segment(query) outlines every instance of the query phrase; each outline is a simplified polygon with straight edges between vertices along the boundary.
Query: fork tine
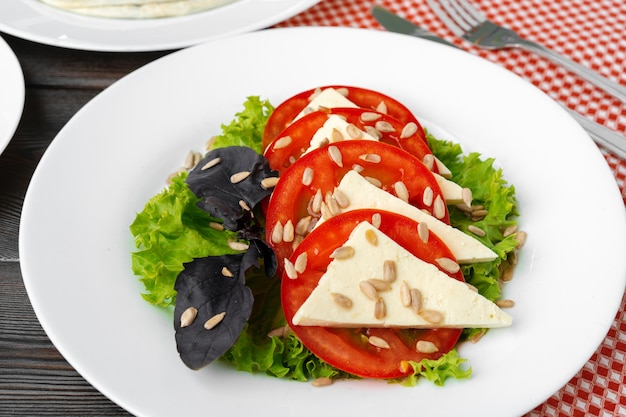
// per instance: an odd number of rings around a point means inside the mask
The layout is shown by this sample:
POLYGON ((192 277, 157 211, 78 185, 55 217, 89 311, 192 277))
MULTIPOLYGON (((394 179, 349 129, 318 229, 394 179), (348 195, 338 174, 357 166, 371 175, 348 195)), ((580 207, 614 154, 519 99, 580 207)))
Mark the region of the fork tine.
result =
POLYGON ((431 9, 437 16, 448 28, 455 35, 459 37, 463 36, 465 32, 463 28, 462 28, 453 21, 450 18, 446 12, 442 9, 442 5, 435 0, 427 0, 428 5, 431 9))
POLYGON ((454 0, 454 2, 459 9, 459 12, 465 17, 467 22, 474 26, 484 22, 487 20, 486 16, 484 15, 470 3, 466 0, 454 0))

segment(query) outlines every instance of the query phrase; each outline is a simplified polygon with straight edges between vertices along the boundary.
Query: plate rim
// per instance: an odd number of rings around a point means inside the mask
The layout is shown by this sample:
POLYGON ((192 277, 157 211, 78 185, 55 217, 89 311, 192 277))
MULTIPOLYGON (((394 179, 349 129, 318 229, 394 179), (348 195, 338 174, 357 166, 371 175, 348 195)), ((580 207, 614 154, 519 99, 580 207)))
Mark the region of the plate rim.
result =
POLYGON ((19 60, 10 46, 2 36, 0 36, 0 59, 8 69, 8 74, 2 74, 2 79, 0 82, 1 86, 10 85, 11 87, 10 91, 15 92, 10 101, 15 104, 11 109, 7 109, 7 113, 11 113, 6 137, 0 137, 0 155, 2 154, 14 136, 22 117, 25 103, 25 83, 24 74, 19 60), (10 76, 10 79, 6 79, 4 75, 10 76))

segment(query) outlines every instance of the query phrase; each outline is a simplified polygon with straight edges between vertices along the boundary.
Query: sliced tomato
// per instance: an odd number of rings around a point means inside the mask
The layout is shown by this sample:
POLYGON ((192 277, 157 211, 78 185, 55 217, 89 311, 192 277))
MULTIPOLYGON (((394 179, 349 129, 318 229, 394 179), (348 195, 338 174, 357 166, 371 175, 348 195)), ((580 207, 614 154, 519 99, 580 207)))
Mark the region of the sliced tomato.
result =
POLYGON ((263 137, 263 149, 279 135, 286 127, 292 123, 294 119, 302 110, 306 108, 316 92, 321 91, 327 88, 333 88, 340 91, 346 92, 347 98, 359 107, 371 110, 381 109, 381 103, 386 109, 386 114, 390 115, 404 124, 411 122, 416 123, 422 139, 426 141, 425 133, 420 123, 410 110, 403 104, 397 100, 382 93, 364 88, 351 86, 333 85, 304 91, 293 96, 283 102, 275 108, 266 125, 263 137))
MULTIPOLYGON (((384 378, 397 378, 411 374, 413 370, 402 364, 406 361, 419 361, 425 358, 436 359, 453 348, 459 339, 462 329, 450 329, 444 328, 430 329, 352 328, 337 328, 293 325, 293 316, 311 293, 326 270, 331 260, 330 255, 335 249, 343 245, 356 225, 364 221, 371 222, 373 214, 379 214, 381 219, 379 230, 388 236, 415 256, 440 268, 435 259, 443 257, 454 258, 447 246, 432 233, 427 244, 417 237, 417 222, 401 215, 374 209, 363 209, 341 214, 325 222, 315 229, 309 235, 296 249, 291 258, 293 262, 302 252, 307 252, 308 258, 306 269, 294 279, 283 277, 281 285, 281 295, 283 310, 290 326, 295 334, 316 356, 341 370, 363 377, 384 378), (419 340, 431 341, 439 350, 435 353, 426 354, 416 351, 416 345, 419 340), (368 342, 368 336, 377 336, 383 339, 390 345, 389 349, 375 347, 368 342)), ((453 278, 464 281, 461 271, 454 274, 441 270, 453 278)))
MULTIPOLYGON (((323 111, 315 111, 299 119, 290 125, 283 131, 265 149, 264 154, 273 169, 278 170, 281 174, 309 148, 311 140, 316 133, 327 121, 333 115, 339 116, 358 129, 354 132, 355 137, 336 139, 331 137, 326 139, 331 143, 338 140, 351 139, 363 139, 363 131, 381 141, 401 148, 423 161, 426 155, 432 156, 432 152, 420 135, 421 127, 413 122, 406 124, 391 116, 372 110, 361 108, 334 108, 323 111)), ((436 170, 436 164, 431 169, 436 170)))
POLYGON ((280 267, 291 254, 294 248, 309 231, 298 233, 297 224, 304 219, 310 219, 313 224, 322 215, 313 202, 317 193, 327 202, 345 174, 350 170, 357 168, 361 175, 373 181, 379 181, 382 189, 397 196, 394 185, 400 181, 407 187, 409 203, 434 215, 434 204, 424 203, 424 193, 432 191, 434 197, 426 202, 440 200, 441 211, 436 217, 449 224, 449 217, 443 194, 434 176, 420 160, 402 149, 385 143, 368 140, 350 140, 336 143, 332 145, 341 155, 341 167, 336 160, 336 155, 329 151, 330 146, 317 149, 301 157, 283 173, 271 196, 266 215, 266 239, 276 254, 280 267), (288 224, 296 230, 295 234, 279 232, 288 224), (282 236, 289 236, 285 240, 282 236))

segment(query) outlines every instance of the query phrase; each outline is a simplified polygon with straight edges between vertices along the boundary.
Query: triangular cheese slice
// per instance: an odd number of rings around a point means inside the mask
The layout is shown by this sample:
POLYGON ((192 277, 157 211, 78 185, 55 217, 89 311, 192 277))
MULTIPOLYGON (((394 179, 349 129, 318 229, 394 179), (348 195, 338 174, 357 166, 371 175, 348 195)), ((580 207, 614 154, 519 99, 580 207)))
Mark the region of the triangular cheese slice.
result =
MULTIPOLYGON (((359 209, 368 208, 380 209, 397 213, 413 219, 421 223, 427 224, 429 229, 446 243, 458 262, 462 264, 491 261, 497 258, 497 254, 473 237, 443 222, 372 184, 355 171, 349 171, 344 176, 337 188, 346 197, 349 202, 347 206, 342 208, 342 212, 359 209)), ((318 225, 325 219, 321 218, 318 225)))
POLYGON ((354 248, 354 253, 350 258, 332 260, 318 284, 293 317, 293 323, 297 325, 337 327, 380 327, 425 328, 443 327, 460 328, 474 327, 483 328, 503 327, 512 325, 512 317, 463 282, 453 279, 433 265, 419 259, 367 222, 363 222, 356 226, 345 245, 354 248), (361 289, 362 282, 372 279, 384 280, 383 270, 385 261, 395 264, 396 276, 388 288, 376 292, 377 301, 361 289), (418 289, 421 295, 421 307, 418 313, 415 308, 403 304, 407 300, 401 294, 408 289, 418 289), (377 319, 376 302, 384 304, 385 314, 377 319), (366 232, 376 234, 376 246, 366 237, 366 232), (433 321, 433 315, 442 319, 433 321), (336 297, 345 297, 338 302, 336 297))

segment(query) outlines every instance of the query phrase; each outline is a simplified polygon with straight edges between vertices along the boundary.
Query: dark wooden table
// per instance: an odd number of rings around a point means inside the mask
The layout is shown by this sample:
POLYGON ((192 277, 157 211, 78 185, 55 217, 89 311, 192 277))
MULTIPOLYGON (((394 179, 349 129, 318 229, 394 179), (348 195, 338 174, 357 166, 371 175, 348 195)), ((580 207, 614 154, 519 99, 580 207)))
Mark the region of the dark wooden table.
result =
POLYGON ((20 270, 18 244, 19 221, 23 201, 31 177, 43 153, 65 123, 85 104, 110 84, 137 68, 170 52, 130 53, 105 53, 78 51, 46 46, 1 34, 17 55, 24 73, 26 88, 25 106, 22 118, 14 137, 0 157, 0 416, 128 416, 129 414, 98 392, 69 365, 49 340, 36 317, 25 290, 20 270))

